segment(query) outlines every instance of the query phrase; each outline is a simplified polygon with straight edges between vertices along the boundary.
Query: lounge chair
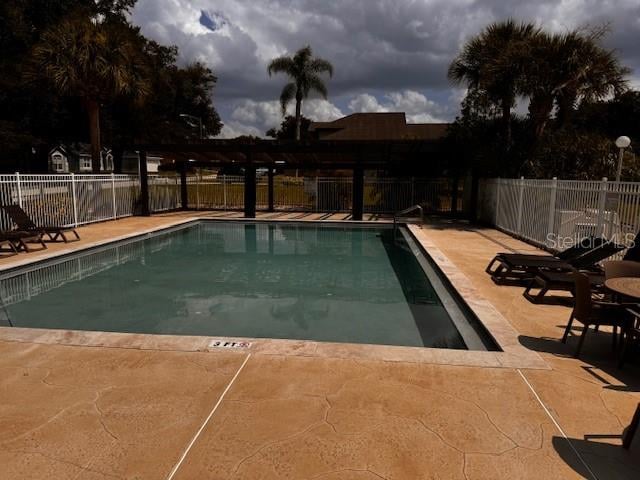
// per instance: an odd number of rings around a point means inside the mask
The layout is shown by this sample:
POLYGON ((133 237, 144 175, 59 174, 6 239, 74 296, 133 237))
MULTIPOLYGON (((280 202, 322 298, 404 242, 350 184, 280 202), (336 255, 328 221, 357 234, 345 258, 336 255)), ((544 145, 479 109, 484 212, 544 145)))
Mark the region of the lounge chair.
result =
POLYGON ((485 270, 491 276, 493 281, 498 284, 512 283, 521 284, 530 279, 541 269, 550 269, 571 270, 569 263, 594 250, 608 243, 605 239, 589 237, 583 239, 571 247, 554 255, 543 255, 508 253, 499 253, 491 260, 485 270))
POLYGON ((584 273, 574 272, 575 294, 575 305, 571 314, 562 339, 562 343, 566 343, 574 321, 577 321, 583 324, 583 329, 574 355, 577 359, 580 353, 590 326, 594 326, 598 328, 603 325, 610 326, 613 328, 613 349, 617 344, 618 329, 623 329, 626 324, 626 315, 625 306, 621 304, 593 300, 591 291, 589 278, 584 273))
MULTIPOLYGON (((533 303, 542 303, 548 291, 564 291, 573 293, 574 287, 574 281, 573 270, 582 270, 588 277, 592 290, 601 290, 606 278, 613 278, 613 269, 622 262, 618 261, 612 262, 605 262, 605 271, 595 264, 623 250, 624 246, 613 243, 608 243, 569 262, 571 269, 556 268, 556 270, 539 268, 523 292, 523 296, 533 303), (606 272, 606 265, 609 265, 609 273, 606 272)), ((625 264, 634 264, 623 271, 630 269, 637 269, 640 263, 625 260, 625 264)))
POLYGON ((2 239, 2 243, 9 242, 11 245, 11 249, 16 253, 21 251, 30 252, 33 250, 30 246, 32 244, 38 244, 42 247, 37 249, 38 250, 46 249, 47 247, 42 238, 42 234, 38 232, 12 231, 5 231, 0 233, 0 239, 2 239))
POLYGON ((0 235, 0 253, 6 253, 10 254, 5 256, 8 256, 17 255, 18 251, 10 239, 4 238, 0 235))
POLYGON ((35 233, 40 233, 45 241, 47 240, 43 237, 46 235, 49 241, 54 242, 61 238, 65 242, 81 240, 76 230, 72 227, 48 226, 40 226, 36 225, 26 212, 18 205, 8 205, 6 206, 2 206, 2 208, 16 225, 20 231, 35 233), (76 239, 70 240, 67 238, 66 233, 73 233, 76 239))

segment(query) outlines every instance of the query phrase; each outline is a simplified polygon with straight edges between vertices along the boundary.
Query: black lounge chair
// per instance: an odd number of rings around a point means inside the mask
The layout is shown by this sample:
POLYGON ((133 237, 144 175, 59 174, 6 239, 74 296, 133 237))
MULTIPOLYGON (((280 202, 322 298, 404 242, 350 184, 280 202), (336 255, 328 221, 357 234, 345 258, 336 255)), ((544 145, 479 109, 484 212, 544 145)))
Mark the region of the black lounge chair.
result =
POLYGON ((70 241, 76 241, 81 239, 73 227, 47 226, 40 226, 36 225, 26 212, 18 205, 7 205, 1 207, 3 209, 17 226, 19 231, 41 234, 42 240, 45 240, 44 236, 46 235, 51 242, 55 242, 59 239, 61 239, 66 243, 70 241), (76 239, 70 240, 67 238, 66 233, 73 233, 76 239))
POLYGON ((30 248, 30 244, 36 243, 42 246, 36 250, 41 250, 47 248, 42 238, 42 234, 37 232, 13 231, 5 231, 0 233, 0 243, 5 244, 9 243, 11 251, 17 253, 21 251, 30 252, 34 249, 30 248))
POLYGON ((8 256, 17 255, 18 251, 14 245, 12 241, 7 238, 3 238, 0 234, 0 253, 7 253, 9 254, 4 256, 8 256))
POLYGON ((536 275, 540 269, 567 271, 572 269, 571 262, 575 261, 581 257, 599 248, 608 243, 604 238, 587 237, 569 248, 555 255, 518 254, 514 253, 499 253, 491 260, 485 270, 491 276, 493 281, 498 284, 516 284, 521 285, 536 275))
POLYGON ((607 243, 599 248, 587 253, 576 259, 570 262, 571 268, 567 270, 558 269, 554 270, 539 269, 529 283, 522 295, 533 303, 539 304, 543 302, 546 294, 550 291, 565 291, 574 294, 575 282, 573 271, 581 271, 587 276, 592 290, 600 290, 604 284, 605 278, 605 273, 600 267, 596 266, 597 263, 610 257, 623 250, 626 247, 613 243, 607 243))

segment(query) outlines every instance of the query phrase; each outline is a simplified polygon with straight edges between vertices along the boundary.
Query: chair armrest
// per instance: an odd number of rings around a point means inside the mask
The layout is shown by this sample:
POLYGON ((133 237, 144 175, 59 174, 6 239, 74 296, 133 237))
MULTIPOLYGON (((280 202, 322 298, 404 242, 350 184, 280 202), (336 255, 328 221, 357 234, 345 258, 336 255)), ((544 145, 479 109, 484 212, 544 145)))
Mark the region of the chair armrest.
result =
POLYGON ((629 306, 626 309, 628 313, 635 317, 640 319, 640 305, 636 304, 629 306))
MULTIPOLYGON (((592 299, 592 304, 594 309, 609 310, 628 311, 630 307, 636 307, 638 304, 628 303, 624 303, 610 302, 592 299)), ((640 316, 640 312, 636 315, 640 316)))

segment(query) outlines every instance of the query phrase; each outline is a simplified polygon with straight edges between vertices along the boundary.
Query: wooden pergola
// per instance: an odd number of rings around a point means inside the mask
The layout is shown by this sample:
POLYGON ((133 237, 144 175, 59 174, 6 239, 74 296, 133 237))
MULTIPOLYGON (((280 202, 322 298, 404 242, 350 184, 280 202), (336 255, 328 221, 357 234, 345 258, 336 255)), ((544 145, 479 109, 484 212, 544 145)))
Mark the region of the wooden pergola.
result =
POLYGON ((284 141, 278 140, 244 139, 240 140, 206 140, 195 143, 138 145, 130 148, 139 152, 139 166, 141 181, 141 199, 143 215, 150 215, 147 164, 147 155, 151 154, 172 160, 164 168, 173 169, 181 175, 181 197, 183 209, 187 209, 187 172, 194 168, 222 168, 231 166, 244 169, 244 217, 256 218, 256 169, 261 168, 268 170, 268 205, 271 212, 274 208, 274 177, 276 169, 321 170, 351 170, 353 178, 352 219, 361 221, 363 213, 364 170, 386 170, 401 166, 406 166, 406 162, 424 161, 427 157, 441 151, 437 142, 420 140, 374 141, 284 141))

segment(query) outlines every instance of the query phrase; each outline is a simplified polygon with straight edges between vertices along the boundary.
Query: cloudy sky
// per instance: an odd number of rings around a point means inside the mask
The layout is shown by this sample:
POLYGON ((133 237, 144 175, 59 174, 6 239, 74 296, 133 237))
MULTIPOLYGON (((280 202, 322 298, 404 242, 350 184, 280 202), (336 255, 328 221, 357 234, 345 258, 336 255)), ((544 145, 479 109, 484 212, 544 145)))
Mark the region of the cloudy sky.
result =
POLYGON ((141 26, 144 34, 162 43, 179 45, 181 63, 198 60, 207 63, 220 79, 213 95, 225 126, 221 136, 231 137, 241 134, 263 135, 266 130, 281 123, 281 115, 277 99, 286 79, 278 76, 269 79, 265 66, 271 58, 292 52, 310 43, 316 55, 330 60, 335 68, 334 78, 329 80, 329 100, 312 99, 305 104, 303 113, 314 120, 330 120, 354 112, 405 111, 411 122, 450 121, 458 113, 462 92, 449 84, 446 75, 448 65, 462 44, 490 22, 511 17, 535 22, 550 30, 560 31, 576 27, 609 23, 612 31, 606 41, 606 46, 617 50, 624 63, 634 70, 631 83, 640 87, 640 0, 139 0, 132 15, 133 22, 141 26))

